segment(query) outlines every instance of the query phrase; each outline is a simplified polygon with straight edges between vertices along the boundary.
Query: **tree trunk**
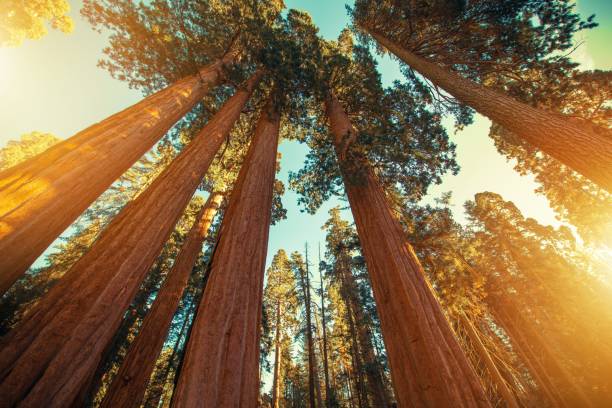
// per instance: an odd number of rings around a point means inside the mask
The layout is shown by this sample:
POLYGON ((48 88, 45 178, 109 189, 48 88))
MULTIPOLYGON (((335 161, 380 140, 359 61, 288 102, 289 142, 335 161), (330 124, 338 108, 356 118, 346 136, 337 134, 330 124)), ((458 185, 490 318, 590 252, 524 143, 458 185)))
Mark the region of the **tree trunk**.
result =
POLYGON ((100 195, 122 174, 139 159, 182 117, 213 88, 224 81, 224 68, 237 60, 237 50, 231 47, 229 52, 220 60, 200 70, 198 74, 182 79, 165 89, 54 146, 38 156, 0 173, 0 254, 0 296, 4 293, 30 266, 55 239, 100 195))
POLYGON ((554 407, 568 407, 567 402, 561 397, 561 393, 545 368, 520 331, 516 331, 511 323, 509 318, 502 312, 491 310, 496 321, 504 330, 508 335, 511 342, 512 348, 523 363, 527 368, 531 377, 535 380, 537 387, 542 393, 546 400, 554 407))
POLYGON ((504 400, 509 408, 519 408, 519 405, 514 395, 508 387, 505 381, 501 375, 485 346, 482 342, 478 333, 471 322, 464 313, 460 313, 460 319, 463 326, 465 328, 471 343, 478 352, 478 354, 486 366, 490 376, 496 386, 498 392, 502 395, 504 400))
MULTIPOLYGON (((325 389, 326 390, 325 397, 325 406, 329 408, 331 403, 331 392, 329 377, 328 355, 327 350, 327 343, 326 322, 325 305, 324 301, 325 297, 324 293, 324 282, 322 272, 319 264, 320 289, 321 293, 321 312, 322 326, 323 354, 323 365, 324 369, 325 389)), ((319 263, 320 261, 320 252, 319 254, 319 263)))
POLYGON ((210 277, 195 318, 172 403, 172 407, 223 406, 253 406, 257 403, 259 392, 258 372, 260 327, 261 319, 264 271, 268 239, 275 174, 280 115, 270 101, 262 112, 248 153, 241 169, 220 229, 218 245, 211 262, 210 277))
POLYGON ((193 225, 183 244, 179 253, 151 309, 146 316, 135 340, 131 345, 121 366, 106 394, 101 406, 110 408, 115 407, 139 407, 146 390, 147 385, 159 354, 165 341, 167 332, 186 286, 211 224, 223 199, 223 194, 213 191, 197 216, 193 225))
POLYGON ((521 138, 584 176, 608 191, 612 193, 612 134, 608 130, 604 135, 594 131, 592 127, 573 122, 559 114, 538 109, 523 103, 465 78, 431 62, 427 61, 372 30, 368 30, 378 43, 421 74, 462 102, 521 138))
POLYGON ((276 312, 277 316, 276 320, 275 341, 275 350, 274 371, 273 375, 272 396, 272 408, 280 408, 280 355, 281 351, 280 338, 280 332, 281 316, 280 302, 277 302, 276 312))
MULTIPOLYGON (((300 270, 300 278, 305 304, 306 326, 306 331, 309 377, 308 383, 309 393, 309 403, 311 408, 316 408, 316 402, 315 381, 319 381, 315 377, 315 368, 316 364, 315 362, 312 330, 311 311, 309 274, 308 269, 305 271, 300 270)), ((307 248, 306 246, 306 269, 308 267, 307 248)))
POLYGON ((104 348, 121 322, 123 314, 196 189, 218 150, 236 121, 263 73, 258 71, 248 82, 245 88, 238 90, 196 137, 146 191, 124 209, 111 223, 94 245, 67 273, 60 284, 56 285, 39 303, 34 314, 9 342, 0 355, 4 375, 0 387, 0 394, 11 404, 27 396, 23 406, 66 406, 90 370, 94 370, 104 348))
POLYGON ((367 391, 365 387, 364 370, 362 359, 362 352, 357 337, 357 329, 355 323, 352 303, 348 300, 346 303, 347 312, 346 310, 346 318, 348 322, 351 340, 352 358, 353 367, 355 374, 355 386, 359 408, 364 408, 369 407, 367 395, 367 391))
POLYGON ((560 393, 563 397, 564 402, 571 406, 592 407, 594 404, 581 385, 577 383, 576 379, 567 369, 563 364, 564 358, 563 354, 560 355, 552 349, 550 343, 542 334, 528 319, 525 319, 521 311, 509 302, 501 302, 493 309, 497 316, 507 314, 502 320, 505 324, 504 329, 511 334, 510 340, 524 336, 527 340, 526 344, 530 349, 534 346, 538 347, 539 351, 536 358, 540 359, 542 364, 545 368, 546 373, 553 377, 559 386, 560 393), (505 310, 497 310, 500 306, 505 310), (513 315, 513 319, 508 317, 513 315))
POLYGON ((366 323, 362 305, 359 298, 358 289, 353 274, 347 268, 343 268, 343 283, 345 287, 347 297, 346 302, 351 304, 351 308, 356 321, 357 337, 361 356, 363 360, 363 369, 367 379, 368 389, 373 398, 373 403, 375 407, 389 407, 389 400, 380 370, 378 368, 378 362, 374 353, 372 340, 369 328, 366 323))
POLYGON ((326 108, 347 193, 366 261, 381 322, 382 332, 388 354, 395 392, 400 406, 422 406, 489 407, 488 402, 478 378, 459 345, 425 276, 421 266, 389 204, 384 193, 366 159, 349 150, 350 157, 345 157, 346 147, 344 143, 356 134, 345 111, 333 95, 326 100, 326 108), (356 167, 361 170, 358 174, 348 171, 356 167))

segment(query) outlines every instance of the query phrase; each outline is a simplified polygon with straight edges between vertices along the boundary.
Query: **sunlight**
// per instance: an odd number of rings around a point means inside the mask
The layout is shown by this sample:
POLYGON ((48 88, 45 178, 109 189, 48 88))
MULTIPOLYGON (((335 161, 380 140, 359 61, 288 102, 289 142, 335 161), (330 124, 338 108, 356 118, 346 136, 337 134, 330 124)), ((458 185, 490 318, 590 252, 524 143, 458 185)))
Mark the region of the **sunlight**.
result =
POLYGON ((0 95, 2 95, 8 83, 9 75, 9 62, 8 53, 10 51, 6 48, 0 48, 0 95))

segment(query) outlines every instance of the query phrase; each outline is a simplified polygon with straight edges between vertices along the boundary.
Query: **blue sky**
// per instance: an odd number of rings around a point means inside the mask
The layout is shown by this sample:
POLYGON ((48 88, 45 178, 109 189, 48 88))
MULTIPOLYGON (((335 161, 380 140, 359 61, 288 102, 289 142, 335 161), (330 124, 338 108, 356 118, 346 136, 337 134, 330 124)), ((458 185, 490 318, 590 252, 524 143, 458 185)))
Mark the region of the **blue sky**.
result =
MULTIPOLYGON (((126 84, 112 79, 107 72, 95 66, 107 41, 104 36, 93 32, 79 15, 80 1, 71 1, 76 27, 74 34, 66 35, 52 31, 41 40, 25 42, 20 48, 0 48, 0 146, 24 133, 35 130, 49 132, 64 138, 140 100, 142 94, 128 88, 126 84)), ((462 203, 481 191, 494 191, 515 202, 524 213, 544 223, 558 225, 545 198, 532 192, 536 187, 531 177, 521 177, 512 170, 512 165, 497 153, 487 135, 490 123, 487 119, 477 116, 475 123, 456 135, 449 126, 449 133, 457 145, 457 153, 461 171, 457 176, 446 176, 442 185, 433 187, 426 202, 446 191, 453 191, 455 216, 462 222, 463 218, 462 203)), ((306 241, 312 249, 311 261, 315 261, 317 243, 325 241, 320 227, 327 218, 327 211, 334 205, 346 206, 345 202, 331 200, 314 216, 301 213, 297 206, 295 194, 288 190, 283 200, 288 212, 288 219, 271 228, 268 261, 280 247, 288 251, 303 250, 306 241)), ((608 48, 611 36, 612 2, 603 0, 580 0, 577 5, 584 16, 597 13, 601 27, 579 36, 584 43, 573 56, 587 68, 611 69, 612 58, 608 48)), ((309 11, 323 36, 334 39, 348 23, 344 0, 285 0, 287 7, 309 11)), ((279 148, 283 156, 279 178, 286 182, 288 173, 301 167, 306 149, 295 143, 283 142, 279 148)), ((380 68, 385 85, 401 77, 397 63, 386 57, 380 60, 380 68)))

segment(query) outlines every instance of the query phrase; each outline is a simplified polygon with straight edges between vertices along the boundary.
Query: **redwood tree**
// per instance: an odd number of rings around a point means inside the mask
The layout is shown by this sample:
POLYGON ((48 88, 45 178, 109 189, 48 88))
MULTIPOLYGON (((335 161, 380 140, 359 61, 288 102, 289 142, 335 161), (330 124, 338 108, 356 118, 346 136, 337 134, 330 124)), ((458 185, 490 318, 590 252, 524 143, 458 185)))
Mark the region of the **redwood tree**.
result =
POLYGON ((223 195, 219 192, 212 192, 206 203, 202 208, 184 242, 171 270, 159 292, 151 309, 146 316, 138 333, 136 340, 131 344, 126 356, 115 378, 105 396, 101 407, 139 407, 147 384, 166 337, 167 332, 201 248, 209 229, 223 199, 223 195))
POLYGON ((108 341, 120 323, 122 315, 139 285, 195 190, 219 148, 237 119, 263 74, 259 70, 220 110, 196 137, 150 187, 116 217, 89 252, 75 264, 58 285, 54 287, 36 307, 25 322, 8 336, 1 355, 2 369, 2 382, 0 388, 5 399, 13 403, 22 400, 24 404, 69 403, 86 380, 87 373, 94 370, 108 341))
POLYGON ((210 267, 210 276, 193 324, 172 405, 177 407, 200 405, 204 403, 215 406, 238 405, 252 405, 256 403, 259 393, 259 336, 262 308, 263 276, 271 214, 272 199, 280 119, 280 115, 272 99, 262 111, 250 148, 229 201, 219 235, 219 240, 210 267))
MULTIPOLYGON (((377 161, 379 174, 391 184, 399 184, 416 198, 443 171, 450 146, 440 126, 411 90, 397 86, 387 93, 402 97, 410 113, 394 110, 393 98, 386 99, 371 56, 362 48, 354 48, 345 33, 337 44, 327 44, 316 39, 308 21, 296 15, 295 21, 303 42, 318 43, 322 54, 327 54, 317 78, 321 84, 320 94, 330 126, 330 141, 336 154, 339 170, 355 221, 369 273, 378 310, 396 396, 400 405, 437 406, 489 406, 481 384, 457 340, 389 203, 384 190, 370 163, 370 157, 377 161), (402 144, 418 143, 426 134, 430 154, 401 153, 402 144), (354 127, 337 94, 344 98, 363 133, 354 127), (397 134, 393 148, 385 143, 397 134), (422 168, 408 166, 412 160, 420 163, 422 168), (421 179, 410 173, 423 171, 421 179)), ((336 183, 339 171, 333 162, 327 174, 317 168, 318 175, 303 171, 294 184, 308 194, 316 182, 336 183), (302 176, 309 173, 310 179, 302 176)), ((325 157, 315 151, 311 156, 329 163, 329 149, 325 157)), ((324 144, 321 139, 313 143, 324 144)))
POLYGON ((608 190, 612 191, 612 133, 604 128, 595 129, 592 123, 583 125, 556 113, 539 109, 504 94, 503 88, 490 86, 495 76, 522 77, 527 69, 542 63, 548 59, 568 64, 567 58, 554 55, 572 47, 572 34, 580 29, 593 27, 592 16, 585 22, 580 21, 567 0, 514 2, 503 0, 462 3, 449 1, 444 8, 437 2, 426 5, 413 3, 404 5, 391 1, 364 1, 358 1, 354 11, 355 23, 372 35, 376 42, 423 76, 459 100, 515 134, 519 137, 608 190))
MULTIPOLYGON (((458 343, 426 279, 422 268, 393 213, 383 191, 364 157, 349 156, 350 164, 341 162, 341 169, 358 164, 362 168, 361 181, 351 181, 352 174, 343 171, 345 186, 366 260, 379 313, 396 395, 400 404, 434 406, 452 405, 461 406, 489 406, 478 379, 458 343)), ((343 141, 348 135, 357 133, 336 97, 332 96, 325 102, 337 155, 342 154, 343 141)))
POLYGON ((161 138, 177 120, 181 118, 213 88, 224 80, 223 69, 236 60, 238 50, 233 48, 214 63, 152 95, 137 104, 94 125, 25 162, 0 173, 0 250, 4 255, 0 261, 0 294, 4 293, 27 269, 61 232, 65 230, 87 207, 161 138))

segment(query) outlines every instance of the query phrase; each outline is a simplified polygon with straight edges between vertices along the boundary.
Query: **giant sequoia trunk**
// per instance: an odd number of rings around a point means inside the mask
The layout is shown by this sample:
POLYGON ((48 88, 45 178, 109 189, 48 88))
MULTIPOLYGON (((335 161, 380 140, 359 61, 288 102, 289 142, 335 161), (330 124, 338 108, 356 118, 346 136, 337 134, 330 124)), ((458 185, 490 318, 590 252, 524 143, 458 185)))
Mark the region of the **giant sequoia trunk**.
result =
POLYGON ((326 102, 326 109, 329 119, 348 197, 365 257, 380 318, 382 332, 388 355, 395 392, 400 406, 436 407, 441 406, 466 407, 489 407, 488 402, 478 378, 459 345, 425 276, 421 266, 387 200, 384 193, 366 159, 353 153, 345 141, 353 138, 356 133, 338 99, 331 95, 326 102))
POLYGON ((0 296, 4 293, 30 266, 43 251, 103 192, 158 141, 166 132, 214 87, 224 80, 224 67, 234 62, 238 56, 236 50, 232 48, 222 59, 200 70, 198 74, 183 79, 161 91, 54 146, 38 156, 0 173, 0 269, 0 296))
POLYGON ((220 231, 216 250, 210 265, 210 276, 193 324, 172 403, 173 407, 195 407, 256 406, 259 393, 259 345, 264 271, 267 248, 275 172, 280 116, 270 103, 262 111, 254 136, 229 202, 220 231))
POLYGON ((257 72, 221 109, 153 184, 115 218, 90 250, 68 271, 66 275, 39 303, 29 318, 7 339, 0 355, 2 381, 0 393, 9 405, 22 400, 22 406, 66 406, 82 386, 91 371, 95 369, 107 344, 120 324, 124 313, 144 277, 156 258, 219 148, 229 133, 263 73, 257 72))
POLYGON ((130 346, 123 362, 105 396, 101 406, 110 408, 117 407, 139 407, 146 390, 147 383, 155 366, 155 363, 165 341, 166 335, 187 283, 192 270, 214 217, 223 199, 223 194, 213 191, 197 216, 165 281, 157 296, 151 309, 146 316, 135 340, 130 346))
POLYGON ((593 181, 608 191, 612 193, 612 133, 603 134, 596 133, 590 126, 583 126, 568 120, 559 114, 545 111, 535 108, 483 86, 441 67, 434 63, 425 60, 370 29, 370 33, 378 43, 414 69, 459 100, 547 154, 593 181))

